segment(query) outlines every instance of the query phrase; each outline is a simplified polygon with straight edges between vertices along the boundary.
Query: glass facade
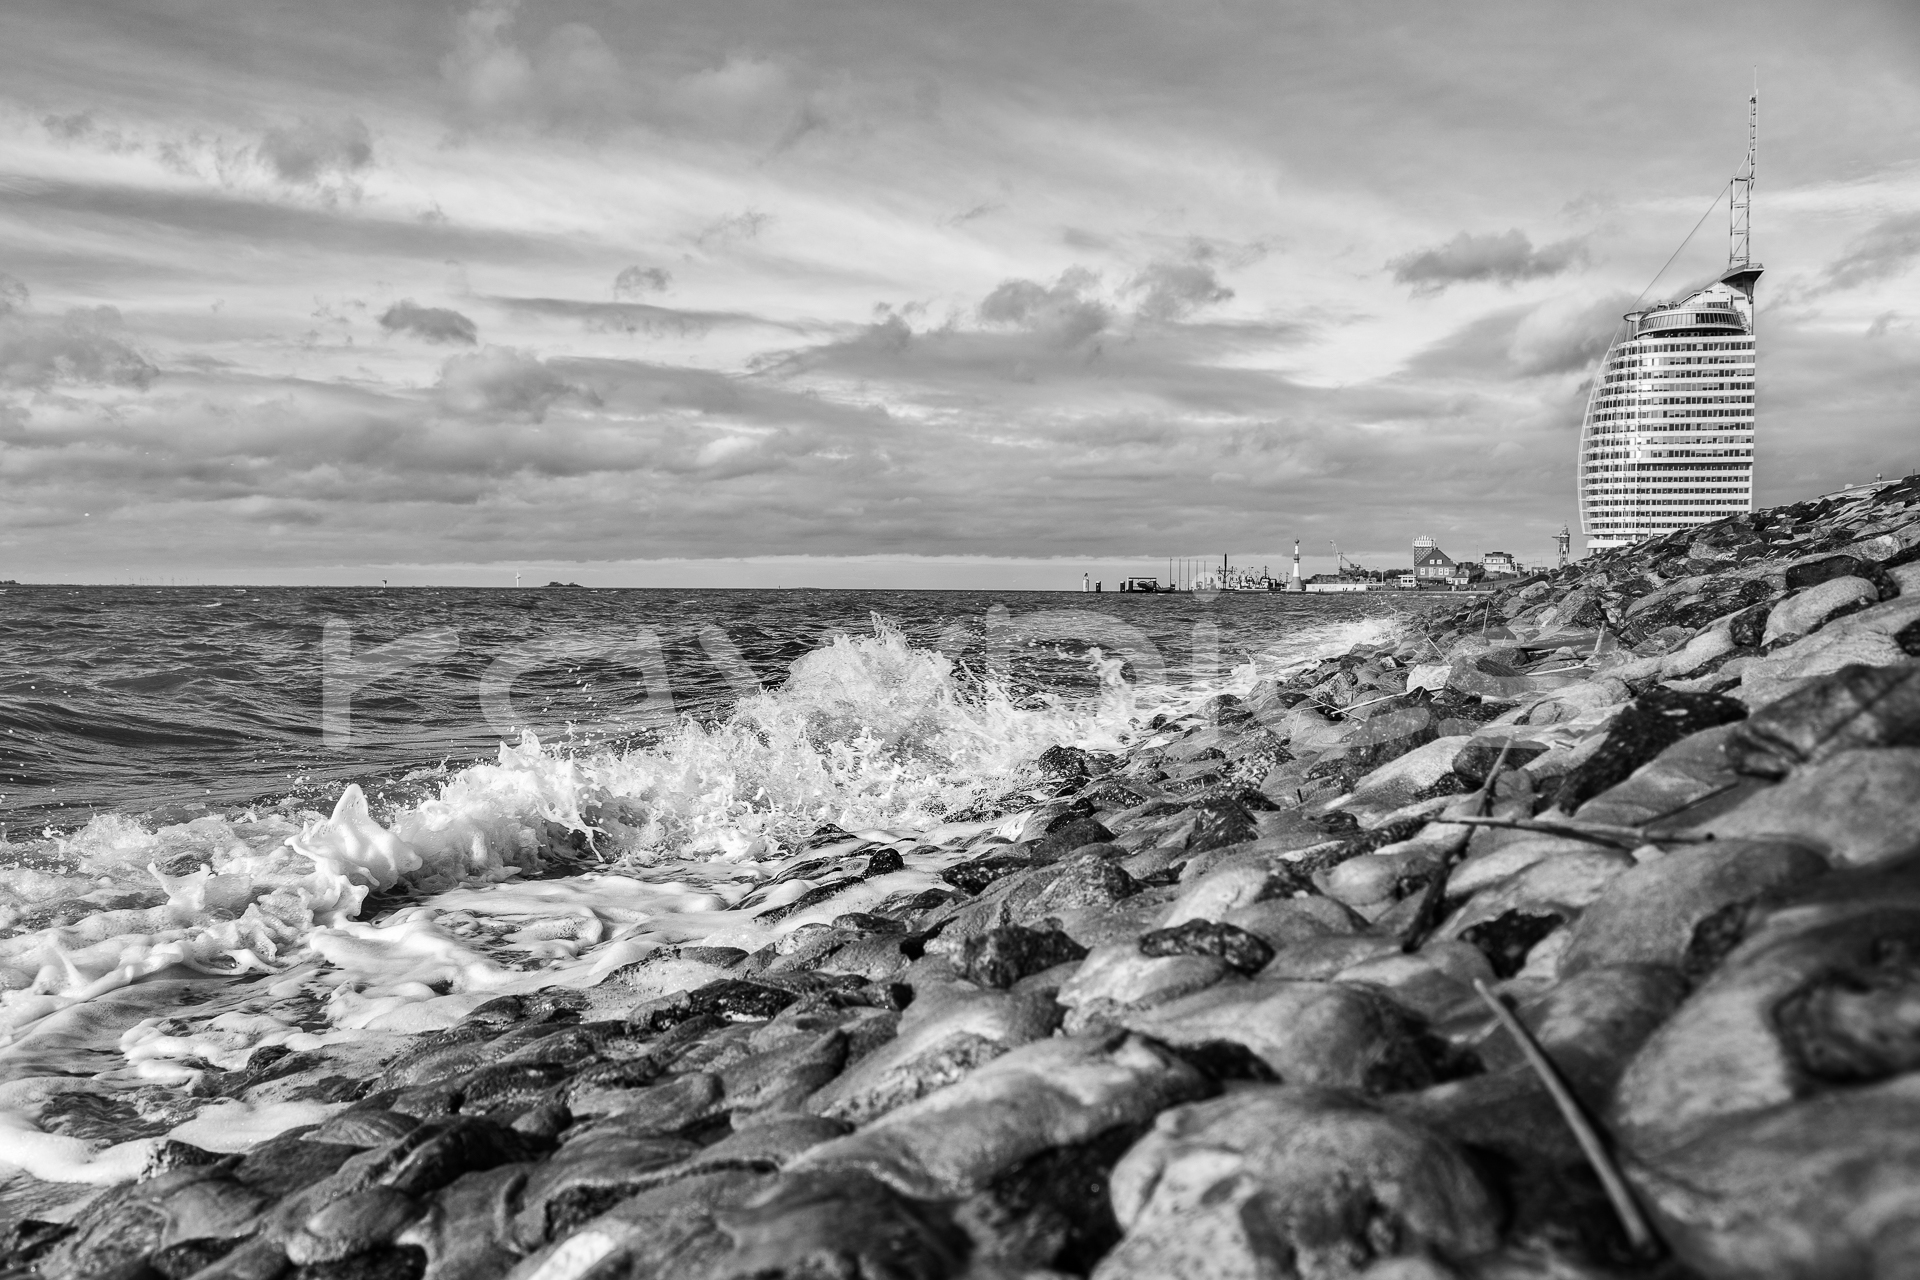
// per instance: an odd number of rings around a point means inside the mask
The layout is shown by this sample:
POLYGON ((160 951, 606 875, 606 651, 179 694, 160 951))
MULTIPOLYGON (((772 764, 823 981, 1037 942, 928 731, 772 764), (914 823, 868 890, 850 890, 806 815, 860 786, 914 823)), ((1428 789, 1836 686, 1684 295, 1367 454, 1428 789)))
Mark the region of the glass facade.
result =
POLYGON ((1615 547, 1752 510, 1756 342, 1753 321, 1753 288, 1762 268, 1741 263, 1711 285, 1682 299, 1628 314, 1595 379, 1581 432, 1578 477, 1582 530, 1588 550, 1615 547))

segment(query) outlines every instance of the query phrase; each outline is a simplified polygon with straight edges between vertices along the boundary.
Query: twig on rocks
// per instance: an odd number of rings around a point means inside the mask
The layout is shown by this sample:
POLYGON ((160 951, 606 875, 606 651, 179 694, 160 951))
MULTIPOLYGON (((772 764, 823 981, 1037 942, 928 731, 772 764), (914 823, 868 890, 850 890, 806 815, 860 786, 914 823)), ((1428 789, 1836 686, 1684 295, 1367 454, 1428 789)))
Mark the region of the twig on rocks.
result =
MULTIPOLYGON (((1400 941, 1403 954, 1412 954, 1420 948, 1439 924, 1446 886, 1452 867, 1469 845, 1473 833, 1470 827, 1443 847, 1439 866, 1423 891, 1422 900, 1400 941)), ((1495 761, 1475 796, 1475 806, 1483 815, 1490 804, 1494 786, 1512 746, 1514 738, 1504 739, 1495 761)))
POLYGON ((1524 1059, 1543 1084, 1601 1182, 1633 1249, 1643 1255, 1652 1255, 1661 1249, 1661 1243, 1650 1227, 1599 1130, 1589 1118, 1555 1066, 1525 1026, 1480 978, 1474 979, 1474 989, 1520 1049, 1524 1059))
POLYGON ((1600 824, 1582 824, 1531 819, 1465 816, 1435 818, 1434 822, 1508 828, 1557 835, 1630 850, 1649 843, 1711 843, 1715 838, 1712 834, 1650 833, 1638 828, 1600 824))

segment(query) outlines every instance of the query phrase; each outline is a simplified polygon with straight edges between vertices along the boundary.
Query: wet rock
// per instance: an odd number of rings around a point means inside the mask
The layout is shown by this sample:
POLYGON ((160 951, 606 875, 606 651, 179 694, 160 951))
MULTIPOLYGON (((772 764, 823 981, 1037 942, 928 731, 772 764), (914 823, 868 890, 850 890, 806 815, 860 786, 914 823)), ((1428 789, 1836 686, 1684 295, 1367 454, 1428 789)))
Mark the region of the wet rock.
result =
POLYGON ((1582 804, 1574 813, 1581 821, 1637 828, 1657 823, 1667 828, 1690 819, 1703 820, 1711 812, 1731 807, 1759 788, 1736 772, 1726 748, 1745 722, 1738 722, 1692 734, 1671 745, 1628 777, 1582 804))
POLYGON ((1904 1071, 1909 1060, 1920 1066, 1913 1010, 1920 1010, 1920 971, 1909 958, 1909 939, 1920 935, 1920 883, 1905 866, 1884 872, 1835 873, 1807 882, 1743 927, 1744 936, 1677 1012, 1652 1036, 1623 1076, 1614 1105, 1623 1137, 1648 1154, 1681 1144, 1727 1117, 1774 1107, 1838 1087, 1862 1083, 1857 1065, 1826 1074, 1828 1062, 1880 1063, 1874 1070, 1904 1071))
POLYGON ((1763 1111, 1723 1123, 1636 1173, 1636 1182, 1663 1236, 1687 1264, 1704 1276, 1796 1280, 1802 1277, 1843 1276, 1888 1280, 1913 1274, 1920 1265, 1920 1215, 1911 1192, 1920 1162, 1920 1079, 1908 1076, 1887 1083, 1763 1111))
POLYGON ((1504 768, 1518 769, 1547 752, 1548 747, 1543 743, 1512 734, 1478 735, 1470 739, 1455 755, 1450 767, 1454 773, 1476 786, 1483 785, 1505 750, 1504 768))
POLYGON ((993 854, 969 860, 944 869, 938 874, 942 880, 968 894, 978 894, 994 882, 1018 872, 1032 870, 1037 865, 1034 860, 1024 855, 993 854))
MULTIPOLYGON (((1662 965, 1629 963, 1591 966, 1520 1003, 1517 1013, 1588 1107, 1604 1110, 1622 1073, 1645 1042, 1671 1016, 1687 994, 1687 984, 1676 969, 1662 965)), ((1487 1034, 1473 1045, 1475 1052, 1489 1070, 1520 1068, 1524 1059, 1506 1031, 1490 1025, 1487 1034)))
POLYGON ((621 1128, 603 1127, 569 1141, 555 1157, 524 1173, 524 1184, 512 1198, 512 1220, 507 1236, 516 1250, 526 1254, 559 1237, 631 1195, 661 1181, 665 1171, 675 1169, 701 1149, 695 1143, 679 1139, 637 1134, 621 1128))
POLYGON ((1178 926, 1147 932, 1139 940, 1141 954, 1152 957, 1183 955, 1206 955, 1222 960, 1232 969, 1244 975, 1256 973, 1273 958, 1274 948, 1258 936, 1234 925, 1200 920, 1190 920, 1178 926))
POLYGON ((297 1231, 282 1242, 288 1259, 296 1265, 338 1261, 392 1243, 395 1236, 421 1212, 414 1199, 389 1186, 376 1185, 334 1201, 310 1216, 297 1231))
POLYGON ((1534 947, 1564 923, 1564 917, 1557 911, 1514 908, 1460 930, 1460 939, 1474 946, 1486 956, 1495 976, 1502 979, 1511 978, 1521 971, 1534 947))
POLYGON ((83 1208, 61 1231, 43 1231, 40 1239, 21 1242, 40 1255, 35 1272, 49 1280, 91 1280, 95 1277, 123 1277, 134 1280, 143 1273, 143 1259, 158 1250, 199 1237, 226 1238, 249 1233, 270 1201, 260 1192, 235 1184, 210 1167, 178 1170, 147 1182, 113 1186, 83 1208))
POLYGON ((956 974, 982 985, 1006 990, 1021 979, 1057 965, 1084 958, 1088 950, 1056 928, 1027 929, 1018 925, 988 931, 965 940, 954 962, 956 974))
POLYGON ((692 991, 680 992, 640 1004, 630 1011, 627 1022, 641 1033, 658 1033, 684 1022, 707 1016, 733 1021, 768 1019, 798 999, 793 992, 774 985, 744 979, 730 978, 711 983, 692 991))
POLYGON ((568 1092, 566 1104, 573 1115, 586 1117, 618 1116, 622 1127, 631 1132, 665 1134, 679 1133, 721 1111, 725 1094, 718 1076, 705 1072, 689 1072, 659 1084, 642 1087, 575 1084, 568 1092))
POLYGON ((1231 911, 1267 898, 1277 888, 1274 870, 1268 858, 1256 857, 1237 858, 1218 864, 1185 882, 1161 923, 1162 927, 1172 927, 1197 919, 1219 919, 1231 911))
POLYGON ((1826 873, 1825 858, 1799 843, 1731 840, 1699 845, 1679 845, 1667 856, 1634 866, 1611 879, 1577 920, 1559 968, 1569 976, 1594 965, 1651 964, 1679 969, 1701 923, 1733 904, 1753 902, 1776 890, 1826 873))
POLYGON ((807 1101, 809 1112, 860 1125, 958 1080, 977 1067, 1016 1046, 1050 1034, 1059 1024, 1062 1011, 1054 1000, 1055 989, 980 990, 958 984, 924 990, 901 1017, 897 1036, 863 1057, 807 1101))
POLYGON ((737 1113, 764 1110, 794 1110, 810 1095, 838 1075, 848 1056, 848 1036, 838 1029, 834 1029, 758 1053, 720 1071, 722 1090, 729 1108, 737 1113))
POLYGON ((972 1271, 968 1274, 1011 1274, 1039 1278, 1059 1274, 1084 1275, 1121 1237, 1108 1194, 1112 1166, 1141 1134, 1136 1126, 1117 1126, 1086 1142, 1046 1150, 1019 1162, 993 1179, 985 1189, 956 1206, 955 1219, 972 1240, 972 1271))
POLYGON ((1920 794, 1920 747, 1838 751, 1813 765, 1799 769, 1778 785, 1760 790, 1734 808, 1698 824, 1696 830, 1723 838, 1786 839, 1822 849, 1835 865, 1858 866, 1891 861, 1920 850, 1920 830, 1912 823, 1913 797, 1920 794))
POLYGON ((1366 716, 1358 729, 1345 738, 1344 766, 1355 775, 1363 775, 1433 740, 1438 734, 1438 718, 1426 706, 1406 706, 1382 711, 1373 706, 1365 709, 1377 713, 1366 716))
POLYGON ((1884 571, 1873 561, 1845 554, 1840 554, 1795 563, 1786 569, 1784 577, 1787 590, 1797 592, 1838 580, 1853 578, 1878 579, 1884 576, 1884 571))
POLYGON ((715 1277, 887 1277, 902 1280, 943 1280, 960 1272, 967 1250, 966 1237, 939 1208, 899 1195, 883 1183, 858 1171, 833 1171, 786 1178, 749 1206, 720 1212, 716 1221, 732 1242, 732 1249, 709 1274, 715 1277))
POLYGON ((1635 865, 1631 857, 1617 850, 1588 845, 1568 848, 1532 862, 1523 869, 1475 895, 1442 928, 1442 935, 1472 941, 1486 951, 1497 973, 1510 977, 1513 960, 1564 921, 1576 918, 1614 879, 1635 865))
POLYGON ((969 1196, 1021 1161, 1048 1149, 1083 1143, 1115 1127, 1141 1124, 1164 1108, 1205 1094, 1212 1087, 1198 1072, 1164 1050, 1130 1035, 1117 1034, 1094 1037, 1059 1037, 1021 1046, 983 1065, 963 1079, 870 1122, 855 1133, 811 1149, 789 1167, 789 1174, 852 1169, 870 1174, 904 1194, 923 1199, 969 1196))
POLYGON ((1466 736, 1455 735, 1436 738, 1373 770, 1357 780, 1351 795, 1341 802, 1345 809, 1385 812, 1408 802, 1415 793, 1431 785, 1444 775, 1451 772, 1453 759, 1468 740, 1466 736))
POLYGON ((1320 981, 1329 979, 1359 964, 1387 955, 1401 954, 1398 939, 1385 934, 1370 931, 1363 933, 1333 934, 1296 940, 1278 949, 1275 957, 1261 973, 1262 980, 1320 981))
POLYGON ((1240 802, 1228 798, 1193 806, 1195 823, 1183 845, 1189 855, 1256 839, 1259 832, 1253 814, 1240 802))
POLYGON ((1030 927, 1050 917, 1058 917, 1070 935, 1076 922, 1135 894, 1140 886, 1116 863, 1101 853, 1078 853, 1052 865, 1017 873, 994 883, 974 901, 956 909, 945 924, 941 937, 957 945, 961 939, 1011 925, 1030 927))
POLYGON ((1096 1022, 1113 1021, 1121 1011, 1148 1007, 1203 988, 1228 977, 1232 971, 1225 961, 1215 956, 1187 954, 1152 956, 1143 954, 1137 942, 1131 940, 1097 946, 1061 988, 1056 998, 1068 1011, 1063 1025, 1073 1034, 1096 1022))
POLYGON ((560 1240, 530 1255, 517 1269, 514 1280, 582 1280, 590 1276, 707 1277, 732 1250, 732 1240, 716 1225, 715 1213, 743 1206, 772 1185, 774 1175, 752 1170, 731 1169, 675 1179, 627 1197, 569 1231, 560 1240))
POLYGON ((329 1119, 313 1129, 300 1135, 303 1141, 334 1144, 361 1149, 381 1146, 406 1136, 419 1126, 419 1119, 378 1108, 353 1108, 329 1119))
POLYGON ((1743 773, 1779 778, 1797 766, 1816 762, 1839 751, 1870 747, 1920 745, 1920 662, 1878 667, 1850 665, 1814 681, 1759 710, 1732 733, 1727 742, 1728 760, 1743 773))
POLYGON ((1412 955, 1394 949, 1338 971, 1334 977, 1337 982, 1366 984, 1383 990, 1401 1007, 1428 1019, 1445 1015, 1474 998, 1473 983, 1477 980, 1491 983, 1496 976, 1483 951, 1465 941, 1433 939, 1412 955))
POLYGON ((1324 873, 1321 883, 1327 895, 1352 907, 1361 908, 1390 899, 1404 872, 1404 864, 1396 857, 1373 854, 1359 854, 1324 873))
POLYGON ((1627 779, 1632 773, 1678 741, 1694 733, 1745 718, 1748 710, 1738 702, 1712 694, 1682 694, 1656 686, 1640 696, 1614 719, 1602 745, 1585 762, 1567 774, 1555 795, 1554 807, 1570 814, 1591 798, 1627 779))
POLYGON ((1240 1046, 1265 1064, 1281 1082, 1343 1087, 1372 1092, 1425 1086, 1435 1077, 1416 1021, 1385 995, 1366 986, 1265 978, 1225 984, 1146 1008, 1125 1010, 1115 1018, 1120 1024, 1173 1046, 1188 1049, 1223 1043, 1240 1046))
POLYGON ((1446 889, 1449 896, 1456 899, 1466 898, 1508 881, 1535 864, 1563 854, 1584 854, 1594 847, 1588 842, 1560 836, 1523 834, 1521 838, 1499 843, 1473 853, 1450 873, 1446 889))
POLYGON ((416 1143, 396 1165, 382 1175, 380 1180, 390 1187, 413 1197, 434 1191, 466 1173, 489 1169, 501 1164, 527 1159, 543 1152, 540 1142, 480 1118, 460 1117, 446 1121, 430 1122, 401 1140, 405 1143, 416 1143))
POLYGON ((1269 899, 1235 908, 1225 914, 1224 921, 1259 937, 1278 951, 1310 938, 1349 934, 1363 927, 1365 922, 1342 904, 1317 895, 1269 899))
POLYGON ((1042 753, 1035 761, 1036 768, 1042 777, 1050 783, 1079 785, 1090 775, 1092 758, 1089 753, 1081 749, 1064 745, 1055 745, 1042 753))
POLYGON ((1763 638, 1763 647, 1777 647, 1816 630, 1835 617, 1860 610, 1879 601, 1880 595, 1874 584, 1858 577, 1840 577, 1823 582, 1782 600, 1771 609, 1763 638))
POLYGON ((1039 863, 1055 861, 1085 846, 1111 842, 1114 834, 1098 821, 1086 816, 1075 816, 1052 827, 1030 845, 1029 856, 1039 863))
POLYGON ((1499 1208, 1466 1157, 1431 1131, 1335 1092, 1283 1086, 1257 1086, 1221 1099, 1169 1111, 1114 1170, 1114 1204, 1127 1235, 1093 1273, 1097 1280, 1143 1280, 1174 1275, 1353 1276, 1377 1259, 1408 1255, 1462 1259, 1490 1250, 1498 1239, 1499 1208))

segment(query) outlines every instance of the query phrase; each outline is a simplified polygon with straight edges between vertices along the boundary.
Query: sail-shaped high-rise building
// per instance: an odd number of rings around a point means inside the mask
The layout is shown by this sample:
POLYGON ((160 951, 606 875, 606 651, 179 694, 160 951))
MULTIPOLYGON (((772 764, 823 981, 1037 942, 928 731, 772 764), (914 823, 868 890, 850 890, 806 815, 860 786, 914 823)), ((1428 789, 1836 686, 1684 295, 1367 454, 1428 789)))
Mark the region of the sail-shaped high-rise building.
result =
POLYGON ((1616 547, 1752 509, 1756 349, 1754 286, 1763 269, 1751 256, 1750 208, 1757 148, 1757 95, 1750 103, 1750 147, 1742 172, 1732 181, 1729 267, 1711 283, 1676 301, 1661 302, 1629 313, 1596 374, 1581 433, 1578 484, 1582 528, 1588 550, 1616 547))

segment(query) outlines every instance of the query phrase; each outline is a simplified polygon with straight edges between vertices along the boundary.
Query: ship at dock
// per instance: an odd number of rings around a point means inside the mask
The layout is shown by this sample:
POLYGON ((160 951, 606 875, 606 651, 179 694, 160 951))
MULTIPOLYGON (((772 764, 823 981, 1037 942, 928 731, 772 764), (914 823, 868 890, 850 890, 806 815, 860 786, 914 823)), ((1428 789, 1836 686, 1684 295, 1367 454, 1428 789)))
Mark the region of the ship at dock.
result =
POLYGON ((1752 510, 1756 364, 1755 285, 1764 268, 1751 257, 1751 201, 1757 155, 1757 95, 1749 101, 1749 149, 1743 166, 1729 185, 1729 262, 1714 281, 1681 297, 1628 311, 1595 376, 1582 428, 1577 466, 1581 528, 1589 551, 1618 547, 1752 510))

